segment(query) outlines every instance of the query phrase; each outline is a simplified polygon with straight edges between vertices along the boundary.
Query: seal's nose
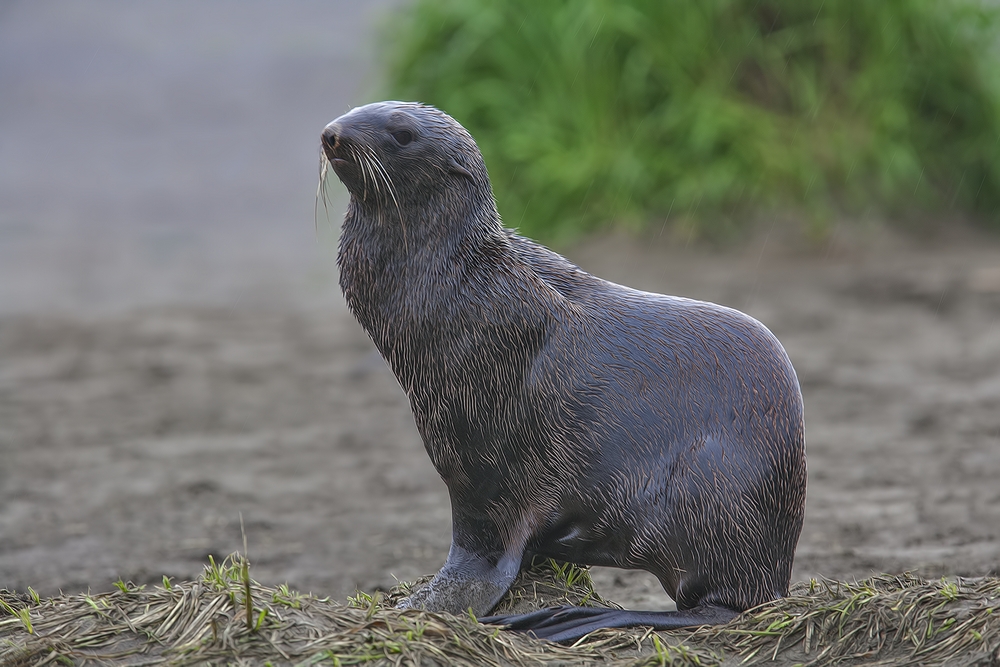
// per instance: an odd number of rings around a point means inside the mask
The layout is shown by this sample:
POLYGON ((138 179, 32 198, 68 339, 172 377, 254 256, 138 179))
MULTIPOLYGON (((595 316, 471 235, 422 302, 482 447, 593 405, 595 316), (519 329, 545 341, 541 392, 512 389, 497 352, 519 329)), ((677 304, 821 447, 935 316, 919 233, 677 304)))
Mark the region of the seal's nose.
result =
POLYGON ((337 137, 340 133, 340 127, 335 121, 323 128, 323 145, 329 148, 336 148, 337 144, 337 137))
POLYGON ((330 122, 323 131, 321 137, 321 141, 327 155, 332 159, 336 154, 336 150, 339 144, 340 126, 335 122, 330 122))

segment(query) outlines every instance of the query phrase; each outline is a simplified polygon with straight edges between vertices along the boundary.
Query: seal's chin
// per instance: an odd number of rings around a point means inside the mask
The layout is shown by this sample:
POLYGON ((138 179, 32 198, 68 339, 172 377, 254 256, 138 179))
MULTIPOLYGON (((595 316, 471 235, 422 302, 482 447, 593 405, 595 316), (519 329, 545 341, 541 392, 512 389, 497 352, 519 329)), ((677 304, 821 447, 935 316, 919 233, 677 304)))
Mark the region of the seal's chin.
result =
POLYGON ((366 181, 360 171, 357 163, 346 159, 341 158, 329 159, 328 163, 331 170, 352 195, 364 200, 372 189, 372 185, 366 181))
POLYGON ((330 166, 341 181, 350 189, 350 185, 356 178, 356 173, 355 164, 343 158, 328 158, 330 166))

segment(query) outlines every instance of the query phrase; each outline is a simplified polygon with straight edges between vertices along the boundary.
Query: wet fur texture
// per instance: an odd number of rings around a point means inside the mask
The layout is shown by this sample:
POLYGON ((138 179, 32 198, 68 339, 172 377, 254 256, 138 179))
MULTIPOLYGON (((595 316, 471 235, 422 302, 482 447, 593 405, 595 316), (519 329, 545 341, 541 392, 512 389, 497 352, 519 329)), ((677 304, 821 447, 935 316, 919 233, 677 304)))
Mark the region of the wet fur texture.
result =
POLYGON ((323 133, 324 154, 351 193, 337 257, 347 304, 387 361, 407 395, 427 452, 449 489, 453 516, 453 544, 446 564, 431 583, 403 604, 438 611, 488 613, 508 588, 524 559, 539 554, 577 563, 649 570, 677 602, 679 612, 601 614, 567 609, 518 619, 492 619, 562 641, 598 627, 647 624, 662 628, 723 621, 742 610, 787 594, 794 552, 803 520, 806 478, 802 402, 796 376, 781 345, 763 325, 739 311, 704 302, 637 291, 591 276, 555 253, 502 227, 483 160, 473 139, 456 121, 434 108, 412 103, 386 102, 357 108, 330 124, 323 133))

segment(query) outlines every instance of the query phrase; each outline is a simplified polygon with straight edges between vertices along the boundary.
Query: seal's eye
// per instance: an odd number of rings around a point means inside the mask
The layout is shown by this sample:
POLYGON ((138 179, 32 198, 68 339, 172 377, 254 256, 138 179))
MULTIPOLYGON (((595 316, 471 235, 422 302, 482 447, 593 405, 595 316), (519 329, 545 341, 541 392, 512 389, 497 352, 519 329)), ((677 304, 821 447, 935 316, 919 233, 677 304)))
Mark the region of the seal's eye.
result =
POLYGON ((408 145, 412 141, 413 137, 412 133, 406 130, 402 130, 391 133, 396 141, 399 145, 404 146, 408 145))

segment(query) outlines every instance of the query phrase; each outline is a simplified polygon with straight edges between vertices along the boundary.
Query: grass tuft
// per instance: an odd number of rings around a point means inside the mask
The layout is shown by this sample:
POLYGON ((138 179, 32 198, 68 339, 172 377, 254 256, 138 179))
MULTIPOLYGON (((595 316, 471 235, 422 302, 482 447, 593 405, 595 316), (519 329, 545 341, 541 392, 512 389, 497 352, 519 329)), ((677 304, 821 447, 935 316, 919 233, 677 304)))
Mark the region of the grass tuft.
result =
POLYGON ((969 211, 1000 224, 1000 89, 997 72, 998 10, 977 0, 680 0, 669 2, 657 0, 418 0, 394 13, 386 45, 390 97, 430 102, 454 116, 470 130, 484 153, 505 223, 533 236, 557 239, 602 226, 677 230, 685 234, 725 235, 739 229, 754 212, 802 210, 807 228, 820 234, 834 214, 875 210, 900 217, 915 211, 969 211))

